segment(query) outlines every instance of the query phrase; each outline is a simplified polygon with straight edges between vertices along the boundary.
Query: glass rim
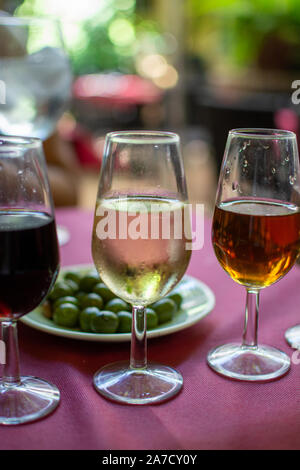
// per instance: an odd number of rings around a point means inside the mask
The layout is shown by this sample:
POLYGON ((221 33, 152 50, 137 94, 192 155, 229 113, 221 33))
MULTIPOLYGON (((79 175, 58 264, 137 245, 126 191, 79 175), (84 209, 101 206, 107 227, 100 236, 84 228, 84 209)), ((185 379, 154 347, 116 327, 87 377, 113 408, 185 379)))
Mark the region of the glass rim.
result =
POLYGON ((46 23, 59 25, 61 23, 60 22, 57 18, 53 17, 33 17, 27 16, 21 17, 15 16, 11 16, 7 15, 9 16, 0 16, 0 25, 17 26, 25 26, 29 24, 41 24, 46 23))
POLYGON ((260 139, 270 139, 277 140, 292 139, 296 139, 296 135, 293 131, 279 129, 263 128, 237 128, 229 131, 229 135, 231 136, 247 138, 260 139))
POLYGON ((109 132, 106 136, 107 141, 111 141, 116 143, 137 144, 142 144, 140 145, 149 144, 170 144, 179 143, 180 139, 179 135, 173 132, 163 131, 139 130, 132 130, 128 131, 117 131, 109 132))
POLYGON ((39 148, 41 145, 41 139, 33 137, 15 136, 8 136, 0 135, 0 152, 4 150, 5 149, 15 147, 30 148, 39 148))

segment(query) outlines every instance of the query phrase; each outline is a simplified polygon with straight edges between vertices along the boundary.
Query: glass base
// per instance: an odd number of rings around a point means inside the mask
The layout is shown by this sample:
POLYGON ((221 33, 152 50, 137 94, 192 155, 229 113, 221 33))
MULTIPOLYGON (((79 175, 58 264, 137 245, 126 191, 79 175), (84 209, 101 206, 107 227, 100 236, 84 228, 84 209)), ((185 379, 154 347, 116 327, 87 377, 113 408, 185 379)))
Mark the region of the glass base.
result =
POLYGON ((220 346, 209 352, 207 359, 208 364, 213 370, 222 375, 233 379, 247 381, 256 381, 265 382, 273 380, 282 376, 287 373, 290 368, 290 360, 288 356, 280 350, 264 345, 260 345, 256 347, 246 346, 242 346, 239 344, 229 344, 220 346))
POLYGON ((288 344, 292 347, 296 349, 300 349, 300 325, 296 325, 296 326, 289 328, 285 333, 285 338, 288 344))
POLYGON ((8 425, 13 424, 19 424, 37 420, 45 416, 54 410, 60 402, 60 393, 56 386, 49 383, 44 380, 28 376, 24 377, 21 377, 21 381, 20 385, 5 386, 0 381, 0 424, 4 424, 8 425))
POLYGON ((174 396, 181 390, 183 383, 182 376, 176 371, 170 367, 151 363, 144 369, 132 369, 128 362, 117 362, 106 366, 97 371, 94 377, 93 382, 96 389, 100 394, 111 400, 128 404, 143 405, 160 403, 174 396))

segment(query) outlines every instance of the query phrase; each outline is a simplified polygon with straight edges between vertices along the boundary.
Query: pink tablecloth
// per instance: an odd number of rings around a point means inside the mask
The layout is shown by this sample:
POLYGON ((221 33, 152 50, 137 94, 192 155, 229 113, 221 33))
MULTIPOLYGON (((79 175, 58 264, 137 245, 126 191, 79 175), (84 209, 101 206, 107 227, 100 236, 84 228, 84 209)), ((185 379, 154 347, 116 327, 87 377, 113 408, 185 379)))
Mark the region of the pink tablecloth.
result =
MULTIPOLYGON (((127 358, 129 354, 129 343, 113 344, 84 342, 51 336, 20 324, 20 344, 23 373, 42 377, 56 384, 61 392, 61 403, 54 413, 41 421, 16 427, 0 427, 0 448, 5 449, 229 449, 300 449, 300 365, 294 365, 285 377, 277 381, 265 384, 240 383, 220 377, 209 369, 206 363, 207 352, 213 347, 226 342, 240 340, 243 326, 245 293, 243 288, 234 283, 219 266, 213 253, 210 241, 210 221, 205 228, 205 245, 202 250, 193 254, 188 273, 200 279, 214 290, 216 297, 216 306, 213 312, 191 328, 165 337, 149 340, 149 358, 178 368, 184 377, 184 388, 177 397, 161 405, 141 407, 113 404, 97 394, 92 385, 92 376, 97 369, 106 363, 127 358)), ((291 356, 292 350, 286 345, 283 334, 286 328, 300 322, 300 268, 295 267, 283 280, 262 292, 259 337, 260 342, 278 347, 291 356)), ((71 229, 71 241, 61 249, 62 265, 91 262, 90 244, 92 213, 76 210, 58 210, 57 221, 71 229)))

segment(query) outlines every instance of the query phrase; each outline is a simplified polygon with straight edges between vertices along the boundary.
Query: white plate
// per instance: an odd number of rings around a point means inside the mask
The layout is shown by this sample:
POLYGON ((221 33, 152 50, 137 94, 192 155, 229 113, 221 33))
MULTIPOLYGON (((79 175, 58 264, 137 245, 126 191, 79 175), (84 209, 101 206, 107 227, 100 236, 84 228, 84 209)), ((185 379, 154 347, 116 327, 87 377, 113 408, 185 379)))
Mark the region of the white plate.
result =
MULTIPOLYGON (((196 323, 208 314, 215 307, 215 296, 209 287, 202 282, 186 274, 174 290, 179 291, 183 298, 182 304, 180 309, 171 321, 161 325, 147 332, 147 338, 153 338, 162 336, 182 330, 196 323)), ((107 342, 121 342, 130 341, 131 337, 131 333, 104 334, 83 332, 78 330, 58 326, 50 319, 45 318, 40 307, 21 318, 21 321, 27 325, 39 330, 55 335, 81 340, 107 342)), ((86 271, 94 268, 90 265, 79 265, 65 267, 61 269, 61 276, 65 271, 74 270, 86 271)))

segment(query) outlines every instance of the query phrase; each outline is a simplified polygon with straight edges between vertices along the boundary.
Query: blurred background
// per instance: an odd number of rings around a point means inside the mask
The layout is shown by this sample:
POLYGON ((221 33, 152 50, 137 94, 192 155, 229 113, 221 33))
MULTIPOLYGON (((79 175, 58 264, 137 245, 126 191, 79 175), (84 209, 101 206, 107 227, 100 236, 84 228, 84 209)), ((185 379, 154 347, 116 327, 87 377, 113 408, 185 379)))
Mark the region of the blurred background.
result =
MULTIPOLYGON (((0 0, 1 17, 40 17, 58 20, 71 74, 71 81, 63 62, 53 55, 47 55, 47 67, 60 67, 60 80, 55 85, 51 103, 57 104, 59 92, 69 84, 70 91, 51 131, 45 134, 45 148, 56 205, 78 205, 85 208, 94 208, 105 133, 114 130, 139 129, 155 129, 175 131, 180 134, 190 199, 195 202, 204 202, 208 213, 213 207, 217 178, 229 129, 239 127, 266 127, 288 129, 298 133, 300 106, 292 100, 294 80, 300 80, 300 2, 295 0, 57 0, 0 0)), ((0 56, 5 56, 5 61, 0 61, 0 76, 7 68, 7 56, 18 55, 7 51, 15 39, 7 38, 7 24, 4 36, 0 34, 0 56)), ((44 30, 45 34, 36 34, 33 41, 26 35, 33 51, 51 36, 44 30)), ((16 75, 28 86, 32 76, 21 73, 16 75)), ((31 114, 35 112, 34 106, 27 101, 31 114)), ((4 108, 0 106, 0 117, 4 108)))

